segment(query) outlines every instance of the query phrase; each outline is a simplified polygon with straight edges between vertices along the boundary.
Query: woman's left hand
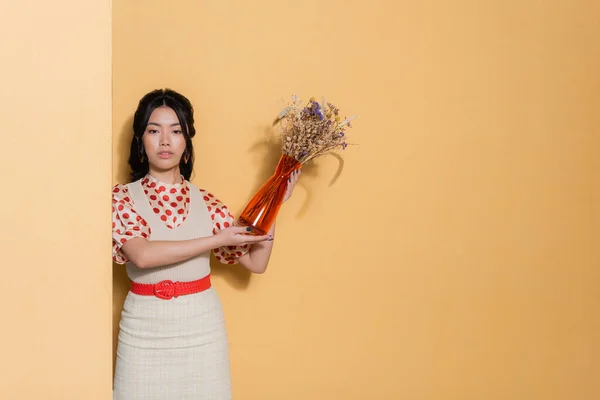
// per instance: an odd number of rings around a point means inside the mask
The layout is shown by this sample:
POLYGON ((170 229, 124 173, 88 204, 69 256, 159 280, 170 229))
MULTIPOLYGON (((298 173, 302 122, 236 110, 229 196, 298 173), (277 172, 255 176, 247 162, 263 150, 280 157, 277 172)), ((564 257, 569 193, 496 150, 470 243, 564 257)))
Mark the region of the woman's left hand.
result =
POLYGON ((299 177, 301 174, 301 169, 298 169, 293 172, 292 173, 288 181, 287 188, 283 201, 284 202, 288 200, 291 196, 293 192, 294 188, 298 181, 299 177))

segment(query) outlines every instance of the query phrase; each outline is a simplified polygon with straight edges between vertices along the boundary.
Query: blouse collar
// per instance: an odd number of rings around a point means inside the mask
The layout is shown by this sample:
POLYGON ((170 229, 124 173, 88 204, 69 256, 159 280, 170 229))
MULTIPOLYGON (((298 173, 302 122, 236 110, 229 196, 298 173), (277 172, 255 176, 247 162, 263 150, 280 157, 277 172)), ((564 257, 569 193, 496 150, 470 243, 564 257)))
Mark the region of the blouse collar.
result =
POLYGON ((182 174, 180 175, 181 181, 173 184, 169 184, 161 181, 149 174, 147 174, 142 181, 142 185, 151 188, 158 188, 162 187, 167 188, 180 188, 186 186, 186 181, 182 174))

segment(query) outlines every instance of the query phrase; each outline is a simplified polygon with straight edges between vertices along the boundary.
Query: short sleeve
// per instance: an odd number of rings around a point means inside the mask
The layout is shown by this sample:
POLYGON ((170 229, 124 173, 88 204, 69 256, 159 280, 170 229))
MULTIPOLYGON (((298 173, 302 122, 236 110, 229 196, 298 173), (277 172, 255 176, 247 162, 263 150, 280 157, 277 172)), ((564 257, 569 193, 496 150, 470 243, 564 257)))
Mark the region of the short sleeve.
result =
MULTIPOLYGON (((233 226, 235 219, 225 204, 216 198, 213 194, 209 193, 204 190, 200 190, 203 197, 212 220, 213 230, 213 234, 217 234, 223 229, 233 226)), ((228 246, 212 249, 216 259, 223 264, 237 264, 239 258, 248 253, 250 249, 250 245, 246 245, 242 246, 228 246)))
POLYGON ((125 185, 117 185, 113 187, 112 200, 112 238, 113 262, 120 264, 125 264, 128 260, 121 250, 122 245, 132 238, 141 237, 148 239, 151 233, 150 227, 142 217, 137 214, 133 206, 133 202, 129 196, 128 190, 125 185))

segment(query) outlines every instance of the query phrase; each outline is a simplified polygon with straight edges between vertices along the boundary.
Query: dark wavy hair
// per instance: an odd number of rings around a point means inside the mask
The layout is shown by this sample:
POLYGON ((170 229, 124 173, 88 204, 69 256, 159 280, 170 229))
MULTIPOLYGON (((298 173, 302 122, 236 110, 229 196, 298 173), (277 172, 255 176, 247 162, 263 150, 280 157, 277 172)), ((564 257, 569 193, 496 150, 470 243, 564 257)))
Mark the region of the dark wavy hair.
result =
POLYGON ((191 139, 195 136, 194 117, 193 115, 194 111, 191 103, 186 97, 175 91, 167 88, 168 89, 157 89, 146 94, 139 102, 138 107, 134 115, 133 126, 133 135, 128 162, 131 168, 131 174, 130 178, 132 182, 136 181, 144 177, 148 173, 149 169, 148 159, 143 144, 142 137, 145 131, 150 117, 153 111, 158 107, 163 106, 167 106, 174 110, 177 116, 187 145, 180 161, 180 172, 186 180, 190 179, 193 168, 194 158, 193 144, 191 139))

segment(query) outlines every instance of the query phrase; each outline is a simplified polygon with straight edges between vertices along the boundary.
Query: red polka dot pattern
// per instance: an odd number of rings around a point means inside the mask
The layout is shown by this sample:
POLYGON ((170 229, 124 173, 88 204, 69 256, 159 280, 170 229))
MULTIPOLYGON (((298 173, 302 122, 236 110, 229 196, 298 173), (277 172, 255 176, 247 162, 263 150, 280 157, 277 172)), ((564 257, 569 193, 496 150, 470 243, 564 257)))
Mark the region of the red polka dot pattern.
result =
MULTIPOLYGON (((141 182, 152 210, 165 225, 169 229, 175 229, 183 223, 187 217, 191 199, 190 194, 189 183, 182 178, 182 183, 167 185, 160 183, 148 174, 141 182)), ((145 220, 135 212, 133 203, 129 196, 128 190, 125 185, 116 185, 113 189, 112 209, 113 215, 113 259, 116 263, 123 264, 129 261, 121 251, 121 246, 128 240, 135 237, 151 238, 151 229, 145 220)), ((200 195, 211 218, 213 235, 224 229, 233 226, 234 218, 225 204, 221 202, 212 194, 200 188, 200 195)), ((249 251, 249 246, 228 246, 230 247, 213 249, 214 257, 221 263, 230 265, 237 263, 237 259, 249 251)))
MULTIPOLYGON (((235 218, 229 211, 226 205, 219 200, 212 194, 202 189, 200 189, 213 223, 213 233, 217 234, 223 229, 233 226, 235 218)), ((248 253, 249 249, 249 246, 229 246, 225 247, 214 249, 213 250, 216 259, 223 264, 236 264, 238 258, 248 253)))

